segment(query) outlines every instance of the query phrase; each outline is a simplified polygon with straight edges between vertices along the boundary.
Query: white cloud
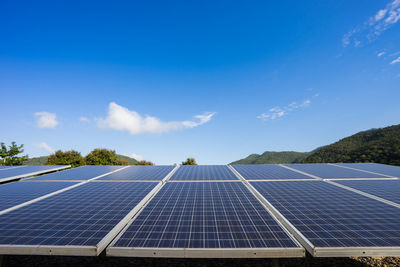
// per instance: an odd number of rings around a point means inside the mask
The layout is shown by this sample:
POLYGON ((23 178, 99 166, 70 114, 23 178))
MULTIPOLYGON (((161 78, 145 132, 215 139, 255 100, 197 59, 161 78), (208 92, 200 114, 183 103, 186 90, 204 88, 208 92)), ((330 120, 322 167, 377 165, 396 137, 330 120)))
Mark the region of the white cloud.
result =
POLYGON ((119 105, 114 102, 110 102, 107 118, 101 118, 97 119, 98 128, 122 131, 128 131, 131 135, 135 135, 147 133, 161 133, 188 128, 193 128, 206 123, 211 120, 215 113, 206 113, 194 116, 197 121, 176 121, 164 122, 157 118, 147 115, 143 117, 138 113, 125 107, 119 105))
POLYGON ((45 142, 44 142, 37 144, 38 145, 36 146, 40 148, 51 154, 54 154, 55 152, 56 151, 45 142))
POLYGON ((391 65, 392 63, 392 65, 400 62, 400 57, 397 57, 397 58, 390 62, 391 65))
MULTIPOLYGON (((260 115, 256 117, 263 120, 273 120, 281 118, 287 115, 291 112, 295 110, 307 107, 311 104, 311 99, 307 99, 302 102, 298 103, 297 102, 293 102, 282 108, 280 107, 269 108, 268 113, 264 113, 260 114, 260 115)), ((315 94, 314 97, 318 97, 319 94, 315 94)))
POLYGON ((141 155, 134 153, 129 153, 125 154, 122 154, 131 158, 137 159, 135 160, 140 161, 144 160, 144 157, 141 155))
POLYGON ((362 43, 366 43, 371 42, 378 38, 382 33, 391 27, 399 21, 400 21, 400 0, 394 0, 387 4, 385 8, 379 10, 376 14, 372 16, 365 22, 361 25, 354 28, 344 35, 342 39, 342 45, 345 47, 352 44, 356 47, 361 45, 362 43))
POLYGON ((81 117, 80 116, 79 121, 86 123, 89 123, 90 121, 90 119, 86 117, 81 117))
POLYGON ((381 52, 376 55, 379 57, 383 56, 386 52, 384 51, 381 52))
POLYGON ((59 124, 56 118, 56 114, 47 112, 37 112, 33 114, 37 117, 37 127, 42 128, 54 128, 59 124))

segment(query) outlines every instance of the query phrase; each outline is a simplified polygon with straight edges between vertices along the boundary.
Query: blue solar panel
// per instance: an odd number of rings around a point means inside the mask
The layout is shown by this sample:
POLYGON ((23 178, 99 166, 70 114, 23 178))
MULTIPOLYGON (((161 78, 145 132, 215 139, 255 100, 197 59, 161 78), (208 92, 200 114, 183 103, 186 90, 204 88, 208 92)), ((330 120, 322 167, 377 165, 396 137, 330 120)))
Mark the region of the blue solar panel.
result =
POLYGON ((176 166, 129 166, 129 167, 118 172, 107 175, 98 180, 160 180, 164 179, 174 168, 176 166))
POLYGON ((278 165, 232 165, 241 175, 241 176, 247 180, 275 179, 314 179, 309 176, 304 175, 300 173, 287 169, 278 165))
POLYGON ((33 178, 31 179, 34 180, 86 180, 117 170, 123 167, 124 166, 83 166, 77 168, 66 170, 61 172, 57 172, 33 178))
POLYGON ((234 173, 225 165, 184 165, 180 166, 170 179, 171 180, 229 180, 238 180, 234 173))
POLYGON ((3 170, 15 168, 25 167, 23 166, 0 166, 0 171, 3 170))
POLYGON ((0 217, 0 245, 14 245, 19 246, 26 245, 41 246, 39 245, 54 246, 96 246, 110 231, 115 226, 159 183, 142 182, 132 183, 94 183, 90 182, 80 186, 2 215, 0 217))
POLYGON ((349 169, 343 168, 327 164, 284 164, 284 165, 303 172, 322 178, 387 178, 385 176, 349 169))
POLYGON ((383 203, 328 183, 323 181, 280 181, 275 182, 250 182, 254 187, 295 227, 316 247, 396 247, 400 246, 400 213, 398 208, 383 203))
POLYGON ((53 170, 62 169, 63 167, 66 168, 66 166, 45 165, 47 166, 24 166, 17 168, 13 168, 5 169, 0 171, 0 181, 3 180, 7 180, 8 178, 19 177, 25 177, 36 174, 49 172, 53 170))
POLYGON ((371 163, 343 163, 339 164, 335 164, 337 165, 354 168, 356 169, 368 171, 400 178, 400 167, 398 166, 394 166, 381 164, 371 163))
POLYGON ((18 205, 36 198, 76 184, 77 183, 65 182, 60 182, 56 183, 44 182, 37 183, 31 182, 18 182, 14 183, 10 183, 0 186, 0 211, 18 205))
POLYGON ((299 247, 242 182, 176 182, 165 184, 161 189, 133 221, 112 247, 153 248, 239 248, 294 248, 299 247))
POLYGON ((335 182, 370 194, 377 196, 390 201, 400 204, 400 180, 340 180, 335 182))

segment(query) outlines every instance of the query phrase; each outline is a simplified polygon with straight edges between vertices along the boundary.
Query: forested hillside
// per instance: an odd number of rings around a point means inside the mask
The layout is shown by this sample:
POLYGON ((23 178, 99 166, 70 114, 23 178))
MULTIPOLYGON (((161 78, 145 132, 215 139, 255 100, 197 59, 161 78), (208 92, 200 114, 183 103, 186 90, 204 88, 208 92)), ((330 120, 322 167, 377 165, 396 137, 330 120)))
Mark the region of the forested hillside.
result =
POLYGON ((279 152, 267 151, 260 155, 258 154, 252 154, 249 156, 245 158, 231 163, 232 164, 269 164, 290 163, 295 163, 299 162, 308 156, 311 153, 305 152, 301 152, 287 151, 279 152))

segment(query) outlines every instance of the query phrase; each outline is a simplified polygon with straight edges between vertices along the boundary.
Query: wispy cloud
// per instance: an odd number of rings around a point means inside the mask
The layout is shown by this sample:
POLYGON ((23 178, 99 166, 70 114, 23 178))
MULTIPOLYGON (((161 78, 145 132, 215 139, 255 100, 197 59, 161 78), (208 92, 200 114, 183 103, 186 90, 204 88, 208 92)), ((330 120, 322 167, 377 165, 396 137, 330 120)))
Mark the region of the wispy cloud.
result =
POLYGON ((122 154, 131 158, 137 159, 135 160, 139 161, 144 160, 144 157, 141 155, 134 153, 129 153, 125 154, 122 154))
POLYGON ((376 55, 379 57, 380 57, 384 55, 385 55, 386 52, 384 51, 381 52, 376 55))
MULTIPOLYGON (((311 104, 311 99, 307 99, 302 102, 298 103, 299 102, 293 102, 289 104, 284 107, 274 107, 269 109, 267 113, 263 113, 256 117, 263 120, 273 120, 281 118, 296 110, 307 107, 311 104)), ((320 94, 315 94, 314 97, 316 97, 320 94)))
POLYGON ((44 142, 37 144, 38 145, 36 146, 40 148, 51 154, 54 154, 55 152, 56 151, 45 142, 44 142))
POLYGON ((37 112, 33 114, 36 116, 37 122, 37 127, 42 128, 54 128, 59 124, 56 117, 56 114, 47 112, 37 112))
POLYGON ((342 45, 345 47, 351 44, 356 47, 361 45, 362 43, 367 42, 367 43, 375 40, 385 31, 391 27, 399 21, 400 21, 400 0, 394 0, 387 4, 385 8, 379 10, 366 21, 361 25, 357 26, 344 35, 342 39, 342 45))
POLYGON ((86 117, 80 117, 79 120, 80 122, 89 123, 90 121, 90 119, 86 117))
POLYGON ((397 58, 390 62, 391 65, 392 63, 392 65, 400 62, 400 57, 397 57, 397 58))
POLYGON ((126 131, 133 135, 148 133, 163 133, 171 131, 181 130, 187 128, 193 128, 204 124, 210 121, 215 114, 215 112, 204 113, 204 114, 194 116, 195 120, 185 121, 176 121, 164 122, 157 118, 147 115, 143 117, 138 113, 125 107, 119 105, 114 102, 110 102, 107 118, 102 118, 96 119, 99 128, 104 129, 109 129, 121 131, 126 131))

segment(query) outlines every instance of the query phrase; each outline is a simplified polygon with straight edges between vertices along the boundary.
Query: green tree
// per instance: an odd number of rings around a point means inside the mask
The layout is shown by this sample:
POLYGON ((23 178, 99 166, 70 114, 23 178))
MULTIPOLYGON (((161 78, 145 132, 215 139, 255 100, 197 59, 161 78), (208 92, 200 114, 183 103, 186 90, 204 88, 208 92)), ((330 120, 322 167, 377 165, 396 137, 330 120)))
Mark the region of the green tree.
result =
POLYGON ((85 159, 86 164, 89 165, 117 165, 121 164, 116 153, 114 150, 102 149, 97 148, 99 149, 95 149, 88 154, 85 159))
POLYGON ((28 158, 28 156, 26 155, 18 157, 17 155, 23 153, 24 151, 23 147, 24 145, 22 144, 18 146, 16 142, 12 142, 10 146, 7 147, 3 142, 1 143, 0 144, 1 147, 0 152, 0 165, 5 165, 9 166, 18 165, 22 165, 28 158))
POLYGON ((134 165, 154 165, 154 163, 150 161, 142 160, 140 161, 139 161, 134 165))
POLYGON ((197 165, 196 160, 193 158, 187 158, 186 161, 182 162, 182 165, 197 165))
POLYGON ((77 167, 85 164, 85 159, 81 156, 80 152, 78 152, 73 150, 62 152, 64 151, 58 150, 53 154, 48 157, 46 165, 71 165, 72 168, 77 167))

